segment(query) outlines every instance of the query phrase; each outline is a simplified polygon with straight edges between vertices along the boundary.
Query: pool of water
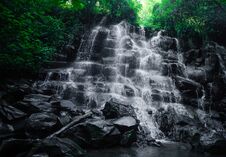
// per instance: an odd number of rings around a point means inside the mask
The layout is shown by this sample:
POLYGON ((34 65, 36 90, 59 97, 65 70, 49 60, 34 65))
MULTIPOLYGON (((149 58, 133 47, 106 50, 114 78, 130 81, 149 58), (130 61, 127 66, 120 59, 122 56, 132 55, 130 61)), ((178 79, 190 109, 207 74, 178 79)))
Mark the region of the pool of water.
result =
POLYGON ((115 148, 107 149, 95 150, 89 151, 85 157, 226 157, 224 156, 218 155, 214 155, 199 153, 191 150, 189 146, 184 144, 176 143, 164 143, 162 147, 155 147, 135 148, 115 148))

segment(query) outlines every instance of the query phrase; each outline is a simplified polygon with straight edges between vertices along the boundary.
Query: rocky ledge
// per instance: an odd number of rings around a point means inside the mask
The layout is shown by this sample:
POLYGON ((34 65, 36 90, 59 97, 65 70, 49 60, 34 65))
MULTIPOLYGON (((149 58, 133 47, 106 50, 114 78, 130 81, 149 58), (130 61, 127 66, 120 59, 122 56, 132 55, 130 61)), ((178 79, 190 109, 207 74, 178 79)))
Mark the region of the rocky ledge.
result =
POLYGON ((123 104, 117 100, 111 99, 105 104, 104 108, 87 110, 81 109, 69 100, 63 100, 58 96, 54 94, 50 91, 38 90, 32 87, 32 81, 13 81, 1 86, 0 111, 0 139, 1 143, 0 152, 1 157, 27 156, 40 157, 58 157, 66 156, 70 157, 81 156, 85 154, 87 149, 96 149, 117 146, 121 146, 125 147, 133 145, 138 145, 145 142, 151 145, 158 145, 154 139, 143 140, 140 130, 139 123, 133 108, 130 106, 123 104))

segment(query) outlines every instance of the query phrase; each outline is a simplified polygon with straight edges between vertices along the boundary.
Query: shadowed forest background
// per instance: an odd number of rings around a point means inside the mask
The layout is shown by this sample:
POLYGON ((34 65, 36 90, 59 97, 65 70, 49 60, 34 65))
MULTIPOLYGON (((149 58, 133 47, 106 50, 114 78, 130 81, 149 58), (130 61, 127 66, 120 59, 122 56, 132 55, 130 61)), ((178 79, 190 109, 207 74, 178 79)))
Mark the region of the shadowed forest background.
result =
POLYGON ((226 0, 135 0, 49 0, 1 0, 0 7, 1 12, 0 17, 1 24, 0 37, 0 72, 6 76, 14 72, 13 76, 33 76, 45 65, 54 58, 56 54, 63 50, 66 45, 73 43, 75 47, 79 47, 79 42, 85 30, 89 29, 97 23, 102 17, 107 15, 113 23, 115 23, 125 19, 134 25, 145 27, 147 30, 152 31, 164 29, 168 31, 173 36, 179 37, 184 44, 183 48, 188 49, 192 47, 199 47, 205 41, 215 41, 222 45, 226 45, 225 35, 226 33, 226 0))

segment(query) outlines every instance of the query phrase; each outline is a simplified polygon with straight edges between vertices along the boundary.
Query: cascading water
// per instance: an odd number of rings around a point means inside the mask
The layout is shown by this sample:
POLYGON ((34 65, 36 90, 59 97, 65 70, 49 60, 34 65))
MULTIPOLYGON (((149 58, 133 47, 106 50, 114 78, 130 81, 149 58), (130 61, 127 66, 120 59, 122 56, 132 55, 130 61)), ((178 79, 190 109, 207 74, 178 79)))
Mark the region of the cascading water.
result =
MULTIPOLYGON (((186 110, 184 106, 180 104, 180 93, 176 88, 174 81, 171 77, 174 69, 171 67, 183 65, 180 55, 177 50, 173 50, 167 51, 162 48, 161 41, 164 40, 161 30, 156 36, 149 40, 146 39, 144 29, 135 30, 137 29, 124 21, 116 25, 113 25, 108 28, 101 25, 96 27, 83 39, 79 49, 77 58, 71 67, 64 69, 56 69, 48 74, 48 78, 41 84, 38 86, 47 87, 57 86, 57 88, 64 99, 70 99, 78 105, 84 107, 84 105, 94 100, 96 103, 96 107, 102 107, 106 102, 113 98, 117 100, 131 105, 135 108, 137 116, 140 121, 141 126, 154 138, 160 138, 164 135, 158 128, 158 126, 154 118, 154 116, 158 109, 162 108, 173 107, 180 114, 191 116, 186 110), (65 76, 55 80, 50 76, 57 73, 65 76)), ((179 42, 175 39, 177 46, 179 42)), ((181 73, 185 73, 183 69, 181 73)))

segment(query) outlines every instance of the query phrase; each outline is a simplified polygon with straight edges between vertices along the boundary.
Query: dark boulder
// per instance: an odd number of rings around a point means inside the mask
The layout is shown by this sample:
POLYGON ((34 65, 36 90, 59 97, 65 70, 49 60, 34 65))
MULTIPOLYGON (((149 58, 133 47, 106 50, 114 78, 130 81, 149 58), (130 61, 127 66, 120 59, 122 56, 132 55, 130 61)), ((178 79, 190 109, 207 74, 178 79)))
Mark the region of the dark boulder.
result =
POLYGON ((121 135, 120 131, 109 121, 105 121, 100 119, 93 119, 73 127, 72 127, 66 131, 67 132, 61 134, 62 137, 67 137, 72 139, 78 143, 80 145, 84 147, 98 148, 109 147, 117 145, 120 143, 121 135))
POLYGON ((207 67, 193 67, 189 66, 191 67, 187 67, 187 74, 189 78, 190 79, 195 81, 201 84, 206 84, 208 82, 212 81, 214 76, 214 75, 211 69, 207 67))
POLYGON ((165 36, 160 36, 160 38, 157 45, 158 46, 164 50, 165 51, 172 50, 176 51, 177 49, 177 42, 175 38, 173 38, 165 36))
POLYGON ((177 76, 175 79, 177 84, 176 84, 179 89, 182 90, 190 89, 191 90, 196 90, 200 88, 201 88, 199 83, 196 82, 182 77, 177 76))
POLYGON ((199 49, 193 49, 189 50, 185 52, 184 53, 183 55, 184 59, 184 63, 187 65, 192 65, 196 66, 201 64, 200 63, 198 64, 199 63, 195 62, 199 60, 204 61, 202 55, 203 57, 203 54, 201 50, 199 49))
POLYGON ((31 91, 31 89, 29 83, 26 83, 13 81, 10 83, 6 83, 8 84, 4 85, 3 90, 4 88, 4 94, 2 94, 2 99, 3 99, 10 103, 15 103, 15 102, 23 99, 25 95, 29 94, 31 91))
POLYGON ((15 121, 15 120, 23 118, 27 116, 27 114, 16 108, 10 105, 9 105, 4 101, 2 101, 0 105, 0 116, 2 120, 11 121, 15 121))
POLYGON ((125 89, 125 95, 129 97, 131 97, 135 96, 135 94, 134 90, 130 87, 125 85, 124 87, 125 89))
POLYGON ((102 110, 105 117, 107 119, 119 118, 125 116, 131 116, 135 118, 136 118, 136 114, 133 107, 128 104, 119 101, 114 99, 109 100, 111 101, 106 102, 104 109, 102 110))
POLYGON ((117 70, 113 67, 105 67, 103 70, 103 74, 106 79, 106 80, 111 81, 115 80, 117 75, 117 70))
POLYGON ((184 68, 182 64, 178 63, 168 63, 164 62, 162 65, 162 69, 161 70, 163 75, 166 76, 173 76, 175 75, 182 76, 183 78, 184 74, 184 68))
POLYGON ((94 99, 90 99, 87 105, 90 109, 92 109, 97 108, 97 104, 95 100, 94 99))
POLYGON ((48 102, 50 100, 51 96, 39 94, 30 94, 25 96, 23 101, 28 102, 35 102, 33 101, 40 102, 48 102))
POLYGON ((54 138, 50 138, 46 139, 40 143, 41 144, 36 145, 35 149, 28 154, 46 154, 50 157, 76 157, 83 156, 86 152, 78 145, 73 141, 67 138, 62 138, 52 137, 54 138))
POLYGON ((31 104, 29 105, 36 107, 39 111, 40 112, 52 112, 53 111, 50 103, 48 102, 31 102, 31 104))
POLYGON ((72 115, 74 116, 78 115, 78 113, 77 106, 72 102, 68 100, 62 100, 60 101, 55 101, 51 102, 52 107, 55 113, 58 113, 63 111, 67 112, 72 115))
POLYGON ((193 98, 197 98, 203 96, 202 90, 202 86, 198 83, 192 80, 188 79, 178 76, 175 77, 175 82, 176 86, 181 92, 182 96, 185 96, 193 98))
POLYGON ((49 77, 48 79, 52 81, 68 81, 69 75, 70 74, 66 71, 61 72, 63 71, 53 71, 52 73, 51 71, 51 74, 52 75, 48 74, 45 75, 50 75, 50 76, 49 77))
POLYGON ((15 134, 13 126, 8 124, 3 124, 5 123, 0 122, 0 142, 1 140, 0 145, 1 143, 4 139, 7 139, 14 136, 15 134))
POLYGON ((120 145, 125 146, 131 146, 133 143, 137 141, 137 134, 135 130, 131 130, 126 132, 122 135, 122 138, 120 142, 120 145))
POLYGON ((106 121, 100 120, 98 121, 90 122, 86 123, 86 127, 88 132, 89 132, 91 142, 90 140, 90 142, 93 148, 94 147, 108 146, 112 146, 117 143, 118 143, 118 141, 120 134, 114 126, 110 123, 106 121), (112 143, 110 144, 107 142, 111 142, 109 141, 112 140, 112 143), (112 132, 113 134, 113 135, 111 134, 112 132), (116 138, 115 139, 115 140, 112 139, 116 138))
POLYGON ((123 48, 128 49, 128 50, 132 49, 133 45, 133 43, 131 39, 129 38, 125 38, 123 42, 123 48))
POLYGON ((136 130, 138 126, 139 122, 138 124, 137 120, 130 116, 126 116, 122 117, 114 121, 113 122, 113 123, 120 131, 125 132, 131 130, 136 130))
POLYGON ((198 125, 200 125, 198 120, 194 119, 187 115, 179 114, 176 112, 174 108, 170 107, 167 108, 169 109, 163 110, 159 110, 154 116, 158 125, 160 130, 168 137, 173 140, 177 141, 181 141, 186 142, 190 140, 193 136, 195 133, 200 132, 198 125))
POLYGON ((201 133, 203 134, 196 134, 193 139, 191 143, 192 147, 206 152, 208 152, 212 154, 226 154, 226 139, 223 135, 212 130, 212 131, 201 133))
POLYGON ((34 113, 27 119, 26 124, 26 131, 29 137, 30 136, 32 138, 43 138, 47 136, 54 131, 59 127, 58 125, 58 121, 57 116, 52 113, 34 113))
POLYGON ((67 113, 69 112, 61 111, 62 112, 58 113, 57 117, 58 116, 59 123, 60 121, 61 126, 64 126, 71 122, 73 118, 72 118, 71 114, 67 113))

